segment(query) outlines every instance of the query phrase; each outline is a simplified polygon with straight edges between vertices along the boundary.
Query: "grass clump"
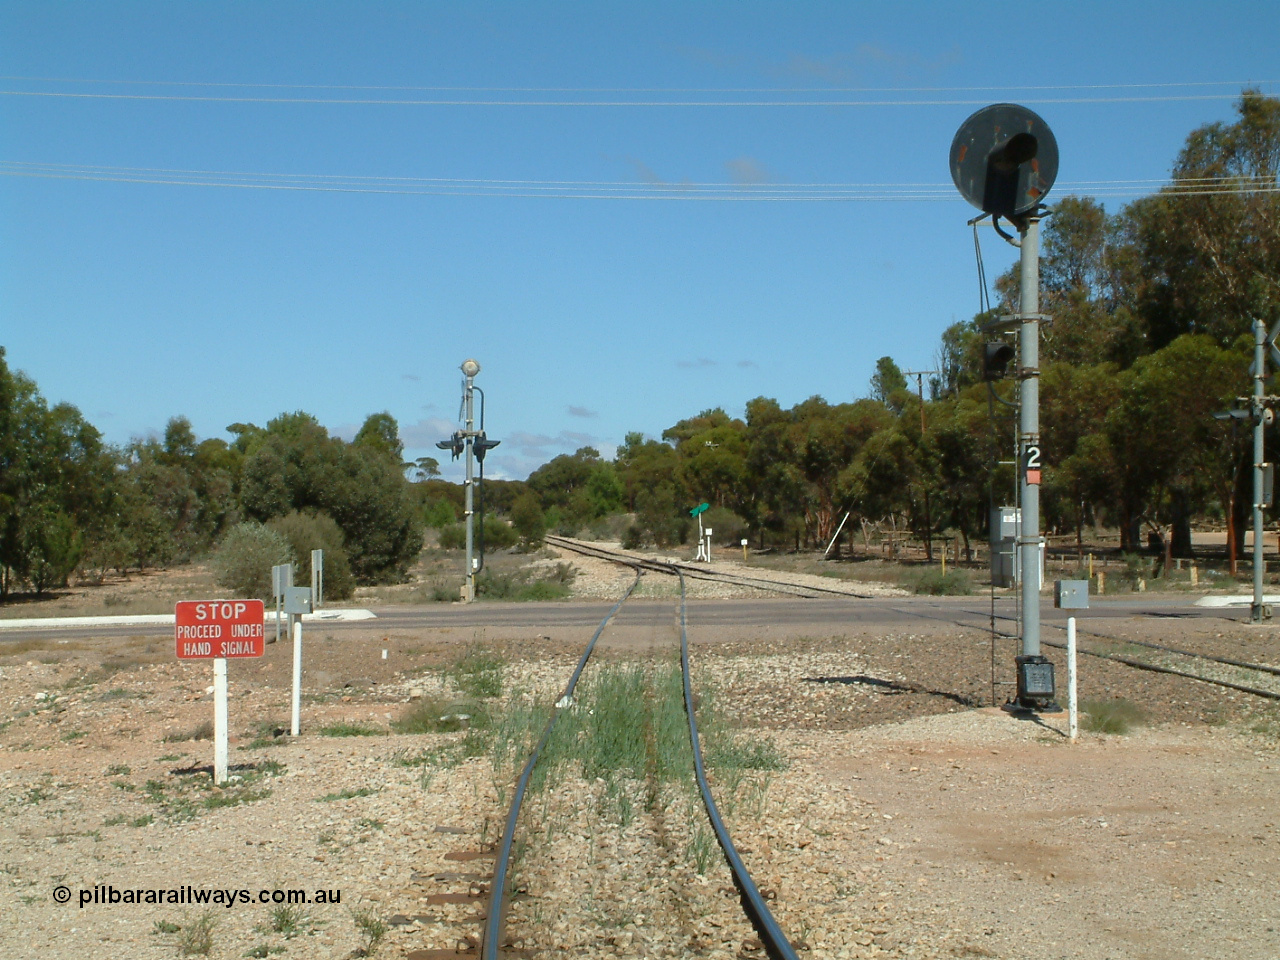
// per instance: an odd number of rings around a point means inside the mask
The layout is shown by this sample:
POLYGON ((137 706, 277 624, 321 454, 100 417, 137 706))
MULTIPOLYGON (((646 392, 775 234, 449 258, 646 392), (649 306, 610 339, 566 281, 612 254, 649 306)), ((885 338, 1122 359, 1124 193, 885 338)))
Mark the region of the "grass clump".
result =
POLYGON ((363 787, 356 789, 347 789, 334 793, 328 794, 322 797, 316 798, 316 802, 332 802, 336 801, 370 796, 378 792, 378 789, 363 787))
POLYGON ((319 728, 318 733, 323 736, 336 737, 355 737, 378 736, 386 735, 387 731, 358 723, 339 721, 319 728))
POLYGON ((546 577, 535 578, 537 568, 526 568, 506 574, 495 572, 485 572, 476 579, 477 596, 488 600, 527 601, 539 601, 563 599, 571 595, 570 587, 576 576, 576 571, 570 563, 559 563, 546 577))
POLYGON ((921 574, 915 583, 914 592, 918 594, 938 596, 967 596, 972 594, 972 584, 968 572, 963 570, 952 570, 944 574, 939 570, 930 569, 921 574))
POLYGON ((261 943, 245 952, 243 956, 252 960, 261 960, 270 956, 284 952, 285 947, 277 946, 272 946, 266 943, 261 943))
MULTIPOLYGON (((148 779, 142 789, 146 800, 157 805, 165 818, 171 822, 185 822, 195 819, 200 813, 257 801, 270 796, 272 790, 259 785, 263 778, 278 775, 284 771, 284 765, 271 760, 252 768, 235 768, 244 772, 234 774, 229 785, 215 786, 211 779, 202 774, 196 777, 182 776, 169 780, 148 779)), ((154 820, 150 814, 132 822, 132 826, 139 827, 149 825, 154 820)))
POLYGON ((499 656, 488 650, 476 646, 467 650, 462 657, 450 668, 448 675, 458 690, 467 695, 479 699, 489 699, 498 697, 503 693, 505 663, 499 656))
POLYGON ((403 734, 448 733, 489 727, 491 720, 489 708, 477 701, 440 698, 428 698, 411 705, 391 724, 392 732, 403 734))
POLYGON ((388 924, 376 915, 372 908, 365 907, 353 911, 353 921, 363 943, 356 953, 363 957, 372 956, 377 950, 389 929, 388 924))
POLYGON ((181 933, 178 943, 178 954, 183 957, 190 956, 207 956, 211 953, 213 946, 213 931, 216 924, 215 915, 211 912, 205 912, 194 920, 184 925, 181 929, 181 933))
POLYGON ((304 912, 300 906, 291 904, 282 904, 273 908, 270 914, 270 930, 290 940, 302 932, 302 924, 305 919, 304 912))
POLYGON ((1120 697, 1109 701, 1093 700, 1081 701, 1080 708, 1083 715, 1082 724, 1086 730, 1099 733, 1118 734, 1128 734, 1132 728, 1145 722, 1145 712, 1136 704, 1120 697))
POLYGON ((214 734, 213 721, 205 721, 190 730, 177 732, 165 735, 163 739, 164 743, 211 740, 214 734))
POLYGON ((252 737, 250 741, 238 749, 259 749, 278 745, 284 742, 283 738, 290 728, 284 721, 270 720, 257 722, 252 729, 252 737))
POLYGON ((648 811, 658 806, 663 785, 687 779, 693 763, 683 705, 683 684, 679 669, 673 665, 613 664, 603 666, 582 678, 576 702, 563 711, 544 753, 545 762, 535 768, 533 788, 539 791, 558 768, 568 769, 588 782, 601 781, 604 786, 599 802, 603 813, 611 813, 625 827, 635 817, 635 802, 638 797, 648 811))

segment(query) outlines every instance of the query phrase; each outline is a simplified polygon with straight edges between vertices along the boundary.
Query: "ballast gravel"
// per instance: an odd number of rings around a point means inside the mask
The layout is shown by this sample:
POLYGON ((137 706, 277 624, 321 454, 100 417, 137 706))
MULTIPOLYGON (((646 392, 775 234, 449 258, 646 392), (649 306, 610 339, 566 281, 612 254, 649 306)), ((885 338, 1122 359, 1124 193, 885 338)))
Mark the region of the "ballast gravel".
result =
MULTIPOLYGON (((740 786, 725 813, 740 851, 802 956, 842 958, 1257 958, 1280 957, 1280 842, 1280 715, 1235 693, 1101 664, 1085 668, 1086 696, 1130 698, 1147 706, 1151 723, 1121 735, 1087 733, 1069 743, 1064 715, 1018 720, 988 705, 985 649, 942 627, 922 633, 847 633, 834 624, 818 638, 755 638, 724 630, 693 651, 698 689, 732 712, 743 736, 772 741, 787 765, 740 786)), ((184 739, 212 717, 209 667, 174 663, 164 638, 22 642, 0 647, 0 954, 17 959, 176 958, 209 918, 209 957, 353 958, 372 945, 378 957, 413 958, 422 950, 467 948, 483 901, 441 903, 432 896, 479 891, 491 860, 455 858, 482 852, 498 833, 515 768, 458 752, 468 733, 391 735, 388 724, 416 704, 456 693, 448 666, 473 645, 474 634, 425 631, 312 639, 301 738, 277 735, 288 713, 288 650, 273 644, 261 663, 231 665, 232 765, 241 782, 221 792, 209 786, 210 741, 184 739), (91 903, 93 892, 249 890, 248 904, 91 903), (293 913, 256 896, 289 889, 340 894, 340 903, 309 903, 293 913), (330 736, 325 729, 378 731, 372 736, 330 736), (55 902, 58 886, 70 889, 70 903, 55 902)), ((696 823, 676 797, 614 831, 596 803, 599 783, 568 783, 533 816, 508 933, 536 956, 645 957, 759 957, 761 953, 742 923, 722 865, 712 860, 700 874, 691 832, 696 823)), ((493 647, 505 660, 506 696, 554 698, 586 637, 530 638, 493 647)), ((1163 639, 1200 627, 1165 623, 1163 639)))

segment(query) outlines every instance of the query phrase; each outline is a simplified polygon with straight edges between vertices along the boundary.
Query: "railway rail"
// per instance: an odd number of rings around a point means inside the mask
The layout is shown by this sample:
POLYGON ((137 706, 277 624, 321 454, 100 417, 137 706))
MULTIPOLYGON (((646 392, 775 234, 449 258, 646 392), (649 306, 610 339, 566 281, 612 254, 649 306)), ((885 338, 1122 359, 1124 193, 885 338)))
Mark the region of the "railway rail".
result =
MULTIPOLYGON (((547 537, 554 546, 581 554, 620 563, 631 561, 651 569, 671 567, 692 578, 769 590, 800 597, 839 596, 854 599, 872 599, 871 595, 832 587, 800 585, 761 577, 754 577, 714 570, 698 565, 651 560, 560 537, 547 537)), ((1280 691, 1179 669, 1173 666, 1141 660, 1123 654, 1081 646, 1078 651, 1083 655, 1115 662, 1139 670, 1166 674, 1217 686, 1269 700, 1280 701, 1280 691)), ((1078 630, 1077 634, 1101 641, 1121 645, 1131 644, 1201 664, 1216 664, 1266 676, 1280 676, 1280 667, 1182 649, 1091 630, 1078 630)), ((905 607, 894 609, 900 613, 975 629, 990 629, 974 621, 1013 620, 1017 618, 992 615, 989 611, 962 610, 955 612, 973 619, 958 619, 955 615, 945 616, 905 607)), ((1065 632, 1066 626, 1043 620, 1041 627, 1065 632)), ((1065 650, 1066 643, 1043 640, 1044 645, 1065 650)), ((1013 634, 997 633, 997 637, 1012 638, 1013 634)))
MULTIPOLYGON (((693 760, 693 774, 708 822, 728 866, 744 912, 756 934, 760 949, 773 960, 797 960, 797 952, 768 908, 766 897, 750 874, 732 840, 708 784, 702 751, 690 670, 686 606, 685 571, 676 564, 626 557, 609 557, 635 570, 634 580, 602 620, 591 637, 556 702, 555 707, 536 744, 525 761, 513 793, 500 840, 492 852, 495 862, 488 888, 488 900, 477 955, 485 960, 497 960, 507 952, 504 935, 510 901, 512 860, 521 815, 529 785, 562 711, 572 706, 577 685, 592 658, 602 634, 633 593, 645 573, 655 573, 677 577, 680 583, 679 617, 680 655, 684 706, 693 760)), ((445 956, 448 951, 421 951, 420 956, 445 956)))

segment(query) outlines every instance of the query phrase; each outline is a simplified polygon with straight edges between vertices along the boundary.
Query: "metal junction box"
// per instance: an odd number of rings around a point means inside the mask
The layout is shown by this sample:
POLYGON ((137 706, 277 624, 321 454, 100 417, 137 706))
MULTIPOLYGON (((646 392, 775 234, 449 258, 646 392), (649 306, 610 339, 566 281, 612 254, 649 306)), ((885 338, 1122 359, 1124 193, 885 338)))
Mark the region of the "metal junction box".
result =
POLYGON ((284 592, 284 613, 289 614, 306 614, 312 612, 312 602, 311 591, 309 587, 301 587, 287 586, 284 592))
POLYGON ((1087 609, 1089 605, 1088 580, 1060 580, 1055 582, 1055 595, 1054 604, 1056 608, 1071 609, 1087 609))
POLYGON ((1020 656, 1016 658, 1017 672, 1018 701, 1024 705, 1034 702, 1047 705, 1052 701, 1056 693, 1053 663, 1043 656, 1020 656))

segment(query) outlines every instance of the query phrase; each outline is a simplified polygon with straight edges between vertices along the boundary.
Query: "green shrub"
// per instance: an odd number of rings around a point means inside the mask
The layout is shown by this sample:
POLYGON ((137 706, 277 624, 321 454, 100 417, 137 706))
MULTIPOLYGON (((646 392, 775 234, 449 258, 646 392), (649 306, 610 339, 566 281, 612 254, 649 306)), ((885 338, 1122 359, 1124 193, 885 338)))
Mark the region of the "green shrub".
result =
POLYGON ((438 530, 455 523, 458 519, 453 503, 443 499, 432 499, 423 504, 422 513, 423 521, 425 526, 438 530))
MULTIPOLYGON (((483 538, 486 552, 510 548, 517 543, 517 532, 504 521, 490 516, 484 524, 483 538)), ((449 550, 464 549, 466 544, 466 523, 459 522, 442 528, 439 535, 439 548, 449 550)), ((474 548, 478 555, 480 548, 480 530, 477 522, 474 533, 474 548)))
MULTIPOLYGON (((487 516, 484 523, 483 534, 484 547, 486 551, 495 551, 510 548, 516 546, 518 539, 517 531, 505 521, 493 516, 487 516)), ((475 531, 476 539, 476 549, 479 550, 480 538, 480 529, 478 523, 475 531)))
POLYGON ((211 557, 211 565, 216 583, 236 596, 269 600, 272 595, 271 570, 274 565, 295 562, 295 557, 287 539, 278 532, 258 523, 250 521, 237 524, 229 531, 211 557))
POLYGON ((441 549, 452 550, 465 548, 466 538, 466 531, 465 524, 459 522, 442 527, 439 533, 438 544, 441 549))
POLYGON ((535 497, 530 493, 526 492, 516 499, 511 511, 512 526, 519 539, 519 543, 522 549, 528 551, 534 550, 542 545, 546 531, 546 526, 544 514, 535 497))
POLYGON ((1080 703, 1080 709, 1083 715, 1083 726, 1087 731, 1114 734, 1127 734, 1133 726, 1140 725, 1145 722, 1145 713, 1136 703, 1120 698, 1107 701, 1095 700, 1085 700, 1080 703))
POLYGON ((749 531, 748 523, 727 508, 720 506, 712 506, 702 515, 703 525, 712 529, 714 542, 724 545, 738 546, 741 539, 748 537, 749 531))
POLYGON ((545 579, 529 580, 527 571, 507 574, 485 571, 476 577, 476 595, 488 600, 535 601, 562 599, 570 595, 569 585, 576 574, 570 564, 559 564, 555 572, 545 579))
POLYGON ((511 598, 517 601, 544 601, 564 599, 570 596, 570 590, 566 585, 550 581, 543 581, 539 580, 520 586, 511 598))
POLYGON ((930 569, 922 574, 915 585, 915 593, 939 596, 966 596, 972 593, 971 581, 968 572, 961 570, 948 571, 945 575, 939 570, 930 569))
POLYGON ((285 516, 268 521, 267 527, 283 536, 289 544, 298 564, 295 570, 295 582, 299 585, 309 585, 311 580, 311 550, 323 549, 323 596, 325 600, 347 600, 354 594, 355 582, 344 544, 344 537, 336 522, 326 514, 310 511, 304 512, 294 511, 285 516))
POLYGON ((638 550, 644 545, 645 541, 644 531, 640 525, 636 523, 631 523, 624 532, 621 538, 621 547, 626 550, 638 550))

